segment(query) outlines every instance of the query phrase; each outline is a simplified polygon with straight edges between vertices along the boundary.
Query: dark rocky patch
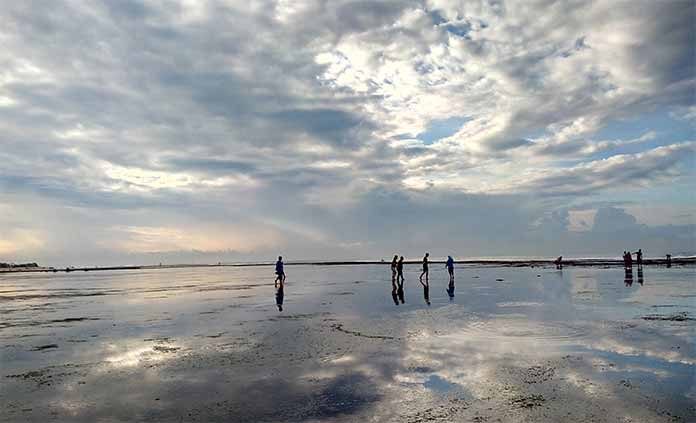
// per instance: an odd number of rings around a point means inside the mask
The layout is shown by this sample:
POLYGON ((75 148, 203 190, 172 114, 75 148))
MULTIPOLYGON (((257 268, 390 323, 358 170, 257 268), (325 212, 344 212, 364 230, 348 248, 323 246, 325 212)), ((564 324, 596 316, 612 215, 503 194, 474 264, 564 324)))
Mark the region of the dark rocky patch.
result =
POLYGON ((31 351, 42 351, 50 349, 57 349, 59 345, 55 344, 48 344, 46 345, 37 346, 31 349, 31 351))

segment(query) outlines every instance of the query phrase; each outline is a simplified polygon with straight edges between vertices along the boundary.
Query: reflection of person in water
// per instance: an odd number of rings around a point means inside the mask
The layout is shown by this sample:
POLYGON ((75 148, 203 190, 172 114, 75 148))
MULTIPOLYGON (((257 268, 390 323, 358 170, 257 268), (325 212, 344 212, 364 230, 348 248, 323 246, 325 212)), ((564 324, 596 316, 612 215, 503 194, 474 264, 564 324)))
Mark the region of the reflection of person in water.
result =
POLYGON ((426 276, 426 280, 425 284, 421 279, 420 283, 423 285, 423 289, 424 299, 427 305, 429 306, 431 305, 429 297, 429 284, 426 276))
POLYGON ((397 282, 397 296, 402 305, 403 303, 404 305, 405 301, 404 292, 403 279, 401 282, 397 282))
POLYGON ((624 278, 625 286, 628 286, 626 287, 632 286, 633 282, 633 277, 632 268, 628 267, 625 270, 625 280, 624 278))
POLYGON ((447 287, 447 292, 449 296, 450 300, 453 300, 455 291, 454 278, 452 278, 449 282, 448 289, 447 287))
POLYGON ((284 283, 285 281, 284 264, 283 266, 282 256, 279 256, 277 261, 275 265, 275 272, 277 276, 274 283, 277 288, 279 283, 280 283, 281 287, 284 283))
POLYGON ((397 267, 398 255, 394 255, 393 259, 391 263, 392 280, 392 284, 394 284, 395 281, 397 276, 397 267))
POLYGON ((643 269, 642 266, 640 267, 638 267, 637 274, 637 280, 640 285, 643 285, 644 283, 643 269))
POLYGON ((392 280, 392 288, 391 295, 395 305, 399 305, 398 291, 398 287, 396 281, 394 280, 392 280))
POLYGON ((403 264, 404 258, 402 255, 397 263, 397 283, 400 279, 402 285, 404 281, 403 270, 403 264))
POLYGON ((452 284, 454 280, 454 261, 452 257, 448 256, 446 263, 446 267, 448 271, 450 284, 452 284))
POLYGON ((284 294, 284 283, 281 281, 279 286, 277 286, 276 294, 275 295, 276 299, 276 303, 279 311, 283 311, 282 304, 283 306, 284 294))
POLYGON ((426 284, 428 281, 428 276, 429 272, 428 265, 428 261, 429 253, 426 253, 424 257, 422 262, 423 264, 423 270, 419 278, 422 284, 423 276, 425 276, 426 284))

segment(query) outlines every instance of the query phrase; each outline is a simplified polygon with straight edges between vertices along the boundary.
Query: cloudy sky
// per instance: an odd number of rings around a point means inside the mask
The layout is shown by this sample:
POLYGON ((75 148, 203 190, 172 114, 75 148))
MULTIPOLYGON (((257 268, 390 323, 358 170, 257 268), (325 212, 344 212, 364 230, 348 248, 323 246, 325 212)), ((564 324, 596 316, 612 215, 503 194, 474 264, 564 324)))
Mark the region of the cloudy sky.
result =
POLYGON ((0 261, 36 260, 52 265, 165 262, 203 262, 271 259, 279 253, 290 259, 383 258, 397 251, 414 259, 428 249, 436 258, 449 253, 458 258, 490 256, 617 256, 625 249, 644 248, 648 257, 696 251, 696 101, 696 8, 692 1, 471 1, 437 0, 388 2, 358 1, 80 1, 6 1, 0 12, 0 261))

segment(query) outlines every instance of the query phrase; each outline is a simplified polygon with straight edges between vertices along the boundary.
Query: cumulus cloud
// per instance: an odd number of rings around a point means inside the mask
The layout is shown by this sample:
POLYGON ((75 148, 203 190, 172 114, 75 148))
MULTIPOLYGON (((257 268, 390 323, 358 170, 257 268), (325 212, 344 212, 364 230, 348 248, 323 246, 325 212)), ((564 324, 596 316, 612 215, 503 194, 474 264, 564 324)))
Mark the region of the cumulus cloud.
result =
POLYGON ((381 255, 391 245, 402 243, 415 251, 455 233, 458 238, 446 243, 448 249, 498 251, 503 246, 524 255, 527 244, 561 235, 538 235, 539 226, 562 232, 572 223, 542 224, 589 197, 606 202, 618 186, 648 191, 664 181, 682 185, 693 176, 694 141, 667 131, 669 119, 691 119, 696 67, 692 56, 694 9, 690 2, 651 3, 579 2, 396 1, 392 2, 257 1, 243 7, 227 1, 152 3, 126 2, 88 3, 64 0, 48 8, 17 1, 0 10, 0 205, 0 223, 13 229, 2 238, 2 255, 59 259, 66 250, 102 257, 159 250, 199 250, 228 258, 274 255, 273 250, 294 248, 301 257, 339 255, 349 257, 381 255), (640 133, 597 134, 617 120, 658 115, 667 120, 657 128, 646 128, 640 133))

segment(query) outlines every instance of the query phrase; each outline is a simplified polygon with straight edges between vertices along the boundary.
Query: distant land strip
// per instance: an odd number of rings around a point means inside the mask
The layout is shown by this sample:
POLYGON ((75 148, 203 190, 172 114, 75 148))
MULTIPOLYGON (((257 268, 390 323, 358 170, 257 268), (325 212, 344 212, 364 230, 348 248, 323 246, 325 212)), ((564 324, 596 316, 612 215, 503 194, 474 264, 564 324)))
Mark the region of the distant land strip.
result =
MULTIPOLYGON (((214 267, 250 267, 273 266, 275 262, 257 262, 253 263, 233 263, 199 264, 143 265, 73 267, 51 267, 33 266, 29 267, 15 266, 7 268, 0 268, 0 274, 6 273, 47 272, 105 271, 124 270, 139 270, 185 268, 214 267)), ((468 265, 510 267, 538 267, 555 266, 555 260, 465 260, 457 261, 456 265, 468 265)), ((361 265, 390 265, 389 261, 302 261, 284 262, 285 266, 309 265, 316 266, 361 265)), ((563 266, 603 266, 607 267, 624 266, 623 261, 618 259, 569 259, 562 261, 563 266)), ((696 265, 696 257, 677 257, 671 259, 671 266, 696 265)), ((643 266, 666 266, 669 262, 664 258, 643 259, 643 266)), ((403 261, 407 264, 422 264, 420 260, 403 261)), ((429 261, 430 264, 439 264, 444 265, 446 261, 429 261)))

